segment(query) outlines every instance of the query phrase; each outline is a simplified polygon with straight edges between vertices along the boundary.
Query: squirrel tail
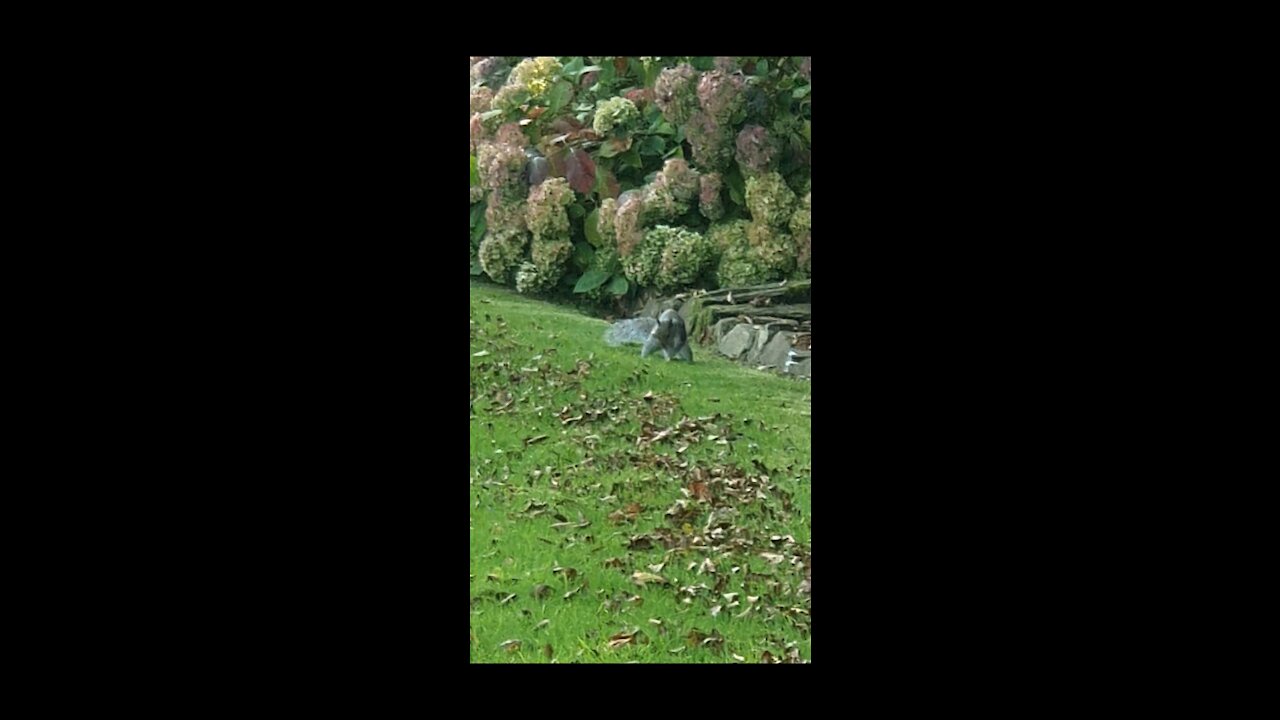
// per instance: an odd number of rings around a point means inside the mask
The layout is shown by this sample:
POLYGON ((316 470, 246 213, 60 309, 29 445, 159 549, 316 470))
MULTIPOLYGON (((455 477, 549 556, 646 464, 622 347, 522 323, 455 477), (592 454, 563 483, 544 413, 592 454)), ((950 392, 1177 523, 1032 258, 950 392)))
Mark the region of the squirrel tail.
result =
POLYGON ((617 346, 625 344, 641 344, 645 342, 657 323, 654 318, 642 317, 617 321, 606 330, 604 337, 606 343, 611 346, 617 346))

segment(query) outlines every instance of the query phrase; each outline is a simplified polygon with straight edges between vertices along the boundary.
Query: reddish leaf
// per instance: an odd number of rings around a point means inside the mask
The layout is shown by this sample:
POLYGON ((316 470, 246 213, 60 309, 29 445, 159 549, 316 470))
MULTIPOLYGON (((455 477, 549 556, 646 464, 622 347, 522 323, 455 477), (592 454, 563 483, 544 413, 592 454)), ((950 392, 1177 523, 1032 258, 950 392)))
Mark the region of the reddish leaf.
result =
POLYGON ((565 176, 571 188, 578 193, 587 194, 593 189, 596 181, 596 170, 594 162, 586 151, 575 148, 570 154, 567 160, 565 176))

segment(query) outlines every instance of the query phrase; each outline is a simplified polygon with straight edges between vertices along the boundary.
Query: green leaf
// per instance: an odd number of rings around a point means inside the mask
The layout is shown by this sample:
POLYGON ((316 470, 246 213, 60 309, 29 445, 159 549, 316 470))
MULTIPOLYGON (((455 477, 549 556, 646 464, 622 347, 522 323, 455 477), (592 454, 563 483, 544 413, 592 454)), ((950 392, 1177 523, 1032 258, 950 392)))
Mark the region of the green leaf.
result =
POLYGON ((571 218, 575 220, 580 220, 586 213, 585 209, 580 202, 573 202, 568 208, 568 213, 571 218))
POLYGON ((626 278, 621 275, 614 275, 607 288, 608 292, 616 296, 621 296, 626 294, 629 289, 629 284, 626 278))
POLYGON ((730 199, 737 205, 742 206, 745 204, 745 183, 743 179, 738 165, 735 163, 725 175, 725 181, 729 188, 730 199))
POLYGON ((806 141, 811 143, 811 121, 807 120, 803 124, 801 132, 806 141))
POLYGON ((592 246, 599 247, 601 243, 598 226, 599 208, 597 208, 587 215, 584 221, 583 226, 584 233, 588 241, 592 246))
POLYGON ((638 169, 642 168, 643 164, 638 151, 634 146, 629 151, 621 156, 620 162, 623 167, 632 167, 638 169))
POLYGON ((762 77, 767 75, 769 70, 769 65, 767 60, 762 59, 757 63, 756 70, 756 75, 762 77))
POLYGON ((663 154, 665 143, 661 137, 651 135, 647 137, 639 144, 638 151, 641 155, 659 155, 663 154))
POLYGON ((663 68, 657 62, 650 62, 645 65, 644 84, 645 89, 654 87, 657 78, 663 68))
POLYGON ((579 294, 589 292, 599 287, 609 280, 611 273, 607 271, 596 269, 585 272, 575 286, 574 293, 579 294))
POLYGON ((483 274, 483 269, 478 258, 471 262, 470 273, 471 276, 479 276, 483 274))
POLYGON ((809 94, 811 87, 810 85, 805 85, 796 88, 792 91, 792 95, 793 99, 799 99, 804 97, 809 94))
POLYGON ((470 228, 475 228, 477 224, 483 222, 485 218, 486 203, 480 202, 473 205, 470 209, 470 228))
POLYGON ((487 221, 482 212, 479 222, 475 226, 471 228, 471 242, 478 244, 485 235, 487 228, 487 221))
POLYGON ((590 244, 580 242, 574 245, 573 262, 579 271, 585 271, 590 268, 594 260, 595 252, 594 248, 590 244))
POLYGON ((477 160, 475 156, 471 154, 470 159, 470 187, 474 187, 480 183, 477 166, 477 160))
POLYGON ((573 88, 572 84, 564 80, 560 80, 552 89, 549 95, 549 112, 553 114, 557 112, 567 104, 572 96, 573 88))
POLYGON ((582 69, 585 62, 583 58, 579 56, 578 57, 574 57, 563 66, 563 74, 566 76, 577 76, 583 73, 582 69))
POLYGON ((502 114, 502 110, 498 109, 493 109, 480 114, 481 120, 486 121, 499 116, 502 114))
POLYGON ((607 85, 615 80, 616 76, 616 70, 612 62, 608 62, 600 70, 600 74, 598 77, 599 84, 603 85, 607 85))
POLYGON ((709 56, 705 57, 695 57, 690 64, 697 70, 702 71, 707 71, 714 68, 714 57, 709 56))
POLYGON ((596 65, 591 65, 581 68, 578 72, 579 75, 588 73, 593 72, 599 72, 603 70, 602 66, 596 65))

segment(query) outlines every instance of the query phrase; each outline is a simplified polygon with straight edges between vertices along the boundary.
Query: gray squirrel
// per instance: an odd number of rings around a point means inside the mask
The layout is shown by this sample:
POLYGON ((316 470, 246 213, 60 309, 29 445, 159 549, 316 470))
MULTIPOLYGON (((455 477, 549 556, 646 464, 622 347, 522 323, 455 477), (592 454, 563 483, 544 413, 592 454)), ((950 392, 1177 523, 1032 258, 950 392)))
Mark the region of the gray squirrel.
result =
POLYGON ((677 360, 693 361, 692 352, 688 341, 686 325, 683 318, 675 311, 667 309, 658 318, 644 317, 617 321, 606 331, 605 340, 611 347, 626 344, 642 344, 641 357, 645 358, 656 350, 661 350, 666 361, 677 360))

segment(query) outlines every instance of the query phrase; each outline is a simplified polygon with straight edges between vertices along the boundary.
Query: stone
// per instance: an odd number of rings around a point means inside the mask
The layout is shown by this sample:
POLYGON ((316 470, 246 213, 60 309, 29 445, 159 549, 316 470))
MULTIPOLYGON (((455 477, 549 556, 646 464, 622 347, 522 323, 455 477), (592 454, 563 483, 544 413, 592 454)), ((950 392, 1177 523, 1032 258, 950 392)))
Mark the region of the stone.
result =
POLYGON ((723 318, 717 322, 714 327, 713 334, 714 341, 718 343, 735 327, 742 322, 735 318, 723 318))
POLYGON ((768 366, 780 370, 784 370, 787 362, 791 357, 792 343, 794 333, 787 331, 778 331, 768 342, 760 353, 758 364, 768 366))
POLYGON ((725 356, 735 360, 739 360, 754 347, 756 334, 751 326, 740 324, 727 333, 723 339, 718 343, 718 350, 725 356))
POLYGON ((788 374, 800 377, 811 378, 811 358, 807 358, 803 360, 791 363, 787 367, 788 374))

